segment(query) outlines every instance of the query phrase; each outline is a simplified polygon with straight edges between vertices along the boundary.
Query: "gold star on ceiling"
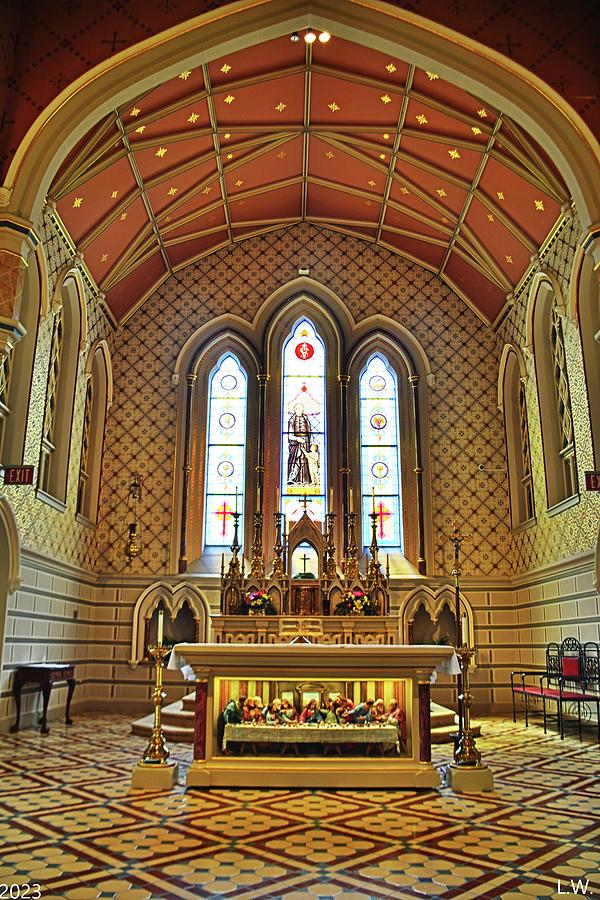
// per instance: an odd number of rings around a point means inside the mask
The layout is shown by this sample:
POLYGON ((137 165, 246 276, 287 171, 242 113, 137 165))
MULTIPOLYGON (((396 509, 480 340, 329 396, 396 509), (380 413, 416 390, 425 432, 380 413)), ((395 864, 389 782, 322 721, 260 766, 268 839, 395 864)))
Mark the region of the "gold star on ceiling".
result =
POLYGON ((120 217, 121 222, 122 221, 125 221, 127 218, 128 214, 127 212, 123 212, 120 217))
POLYGON ((477 110, 477 114, 478 114, 480 118, 487 118, 487 112, 485 108, 480 108, 482 109, 477 110))
POLYGON ((390 138, 390 137, 389 133, 384 133, 382 136, 384 140, 389 140, 390 138))
POLYGON ((340 110, 340 108, 337 103, 334 101, 329 104, 328 103, 328 108, 334 113, 340 110))
POLYGON ((226 156, 226 159, 229 161, 233 159, 233 155, 232 153, 228 153, 226 156))
POLYGON ((224 137, 225 140, 230 139, 231 135, 230 133, 226 133, 225 132, 224 137))
POLYGON ((187 80, 191 74, 191 70, 186 70, 182 72, 181 72, 178 77, 182 80, 187 82, 187 80))
POLYGON ((385 105, 387 105, 392 102, 391 97, 386 93, 380 97, 381 102, 385 105))
POLYGON ((544 211, 544 205, 542 200, 534 200, 535 210, 538 211, 544 211))
POLYGON ((234 102, 236 96, 229 94, 224 98, 224 102, 230 105, 234 102))
POLYGON ((513 260, 511 255, 505 255, 506 262, 509 264, 513 264, 513 260))
POLYGON ((448 224, 449 220, 446 216, 443 216, 441 219, 442 223, 447 224, 448 224))
POLYGON ((141 109, 134 106, 130 112, 130 116, 135 118, 136 117, 141 113, 141 109))
POLYGON ((287 153, 286 152, 282 150, 277 154, 277 158, 281 160, 283 160, 287 155, 287 153))
POLYGON ((116 199, 118 196, 119 190, 113 190, 111 194, 111 199, 116 199))
POLYGON ((236 188, 237 187, 241 187, 242 186, 244 182, 242 179, 238 179, 235 183, 236 188))
POLYGON ((107 262, 108 260, 108 254, 104 253, 101 258, 101 262, 107 262))
POLYGON ((498 191, 497 194, 498 199, 501 200, 505 200, 505 196, 503 192, 504 191, 498 191))
POLYGON ((187 120, 189 123, 194 124, 197 122, 200 117, 198 113, 192 112, 194 113, 191 113, 187 120))
POLYGON ((330 150, 326 153, 325 154, 326 158, 330 160, 334 158, 335 154, 330 150))
POLYGON ((371 187, 375 187, 376 183, 373 179, 371 179, 366 183, 371 187))
POLYGON ((436 193, 441 197, 439 198, 443 198, 447 196, 445 189, 441 188, 437 189, 436 188, 436 193))
POLYGON ((167 148, 165 148, 161 146, 157 150, 155 154, 155 156, 159 158, 163 158, 167 153, 167 148))
POLYGON ((452 149, 448 151, 448 153, 451 159, 455 160, 460 158, 460 154, 457 149, 452 149))
POLYGON ((168 196, 176 196, 174 195, 178 192, 178 188, 176 187, 171 187, 168 191, 168 196))
POLYGON ((228 74, 232 67, 229 64, 225 63, 221 66, 220 71, 224 74, 228 74))
POLYGON ((365 200, 365 205, 370 207, 372 204, 373 203, 369 200, 367 200, 366 202, 365 200))
POLYGON ((403 185, 400 189, 400 191, 403 195, 407 195, 410 193, 408 189, 404 186, 403 185))
POLYGON ((471 128, 472 132, 474 135, 478 135, 482 134, 482 130, 477 126, 472 126, 471 128))
POLYGON ((202 192, 204 195, 208 195, 212 189, 209 185, 202 190, 202 192))
POLYGON ((391 62, 385 67, 388 72, 388 73, 392 74, 396 72, 397 70, 396 66, 391 62))
POLYGON ((136 133, 143 134, 143 133, 145 130, 146 126, 144 125, 137 127, 135 130, 136 133))
POLYGON ((487 218, 489 222, 493 222, 495 221, 494 217, 491 213, 487 213, 487 218))
POLYGON ((84 198, 78 197, 76 197, 73 202, 73 208, 80 208, 82 204, 84 198))
POLYGON ((286 104, 282 101, 280 101, 275 108, 275 110, 281 113, 282 112, 287 108, 287 104, 286 104))
POLYGON ((172 216, 168 215, 165 218, 166 223, 171 221, 171 217, 172 216))
POLYGON ((417 121, 420 125, 424 125, 428 124, 428 120, 426 116, 423 114, 419 114, 415 116, 417 121))
POLYGON ((439 75, 436 73, 430 71, 426 71, 426 74, 430 81, 433 81, 439 79, 439 75))
POLYGON ((379 159, 383 161, 387 160, 386 159, 386 155, 384 153, 380 153, 382 154, 379 154, 379 159))

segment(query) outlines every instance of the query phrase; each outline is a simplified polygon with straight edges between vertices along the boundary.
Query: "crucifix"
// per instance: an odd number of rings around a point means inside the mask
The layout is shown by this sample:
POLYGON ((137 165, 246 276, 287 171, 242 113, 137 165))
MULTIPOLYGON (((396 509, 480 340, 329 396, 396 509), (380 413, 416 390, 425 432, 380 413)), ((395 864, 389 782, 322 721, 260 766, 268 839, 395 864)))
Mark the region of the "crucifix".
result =
POLYGON ((303 562, 303 570, 302 574, 311 574, 307 572, 307 570, 306 565, 310 558, 311 557, 308 557, 306 553, 300 558, 303 562))
POLYGON ((384 537, 384 529, 385 521, 392 516, 391 511, 387 509, 381 501, 380 501, 377 508, 377 516, 379 520, 379 537, 382 538, 384 537))
POLYGON ((308 499, 306 494, 305 494, 300 502, 303 506, 304 507, 304 511, 306 512, 307 506, 307 504, 312 501, 308 499))
POLYGON ((215 515, 221 519, 222 532, 221 532, 222 536, 225 536, 226 526, 227 521, 232 517, 232 510, 224 500, 220 507, 215 511, 215 515))

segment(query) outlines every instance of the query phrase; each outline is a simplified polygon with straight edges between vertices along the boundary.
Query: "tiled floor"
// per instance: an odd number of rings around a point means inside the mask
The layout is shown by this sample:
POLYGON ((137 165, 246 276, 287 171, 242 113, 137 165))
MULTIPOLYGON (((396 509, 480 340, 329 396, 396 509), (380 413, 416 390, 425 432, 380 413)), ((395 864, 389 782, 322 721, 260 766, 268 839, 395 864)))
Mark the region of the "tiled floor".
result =
MULTIPOLYGON (((71 729, 55 724, 46 738, 31 730, 0 738, 0 885, 39 884, 42 900, 104 898, 139 900, 150 898, 234 897, 245 900, 340 898, 363 900, 370 898, 546 898, 572 894, 580 878, 580 897, 588 879, 587 895, 600 895, 600 749, 592 730, 581 744, 575 736, 561 742, 556 735, 498 720, 486 720, 478 745, 495 772, 495 793, 482 795, 455 795, 447 789, 422 793, 407 791, 225 790, 138 794, 130 792, 130 772, 147 742, 129 735, 127 719, 80 717, 71 729)), ((174 753, 185 768, 191 751, 179 744, 174 753)), ((436 748, 436 762, 443 763, 448 749, 436 748)))

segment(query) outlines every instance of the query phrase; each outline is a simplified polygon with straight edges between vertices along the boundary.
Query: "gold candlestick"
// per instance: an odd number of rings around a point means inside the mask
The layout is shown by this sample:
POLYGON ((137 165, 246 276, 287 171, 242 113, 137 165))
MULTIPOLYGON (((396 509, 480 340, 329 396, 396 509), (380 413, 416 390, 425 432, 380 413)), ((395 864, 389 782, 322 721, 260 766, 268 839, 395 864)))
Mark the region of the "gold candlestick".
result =
POLYGON ((272 572, 270 577, 275 578, 284 578, 286 575, 284 563, 282 557, 282 553, 283 549, 281 527, 283 518, 283 514, 279 512, 275 512, 275 542, 273 548, 274 555, 272 572))
POLYGON ((263 517, 261 512, 258 511, 254 513, 254 534, 252 547, 251 574, 251 578, 262 579, 264 576, 264 560, 262 546, 262 529, 263 517))
POLYGON ((327 541, 325 550, 327 555, 326 568, 326 574, 328 578, 333 579, 337 576, 337 570, 335 556, 334 532, 336 515, 332 512, 326 515, 327 525, 327 541))
POLYGON ((163 672, 165 659, 171 650, 161 643, 148 647, 149 653, 155 660, 155 684, 153 692, 154 722, 152 734, 147 748, 143 757, 143 763, 152 765, 164 764, 169 757, 170 752, 165 742, 161 721, 162 709, 162 703, 167 694, 163 690, 163 672))
POLYGON ((469 665, 474 652, 465 642, 457 650, 461 668, 462 691, 461 695, 463 727, 456 745, 454 755, 454 764, 458 766, 480 766, 481 754, 477 749, 470 720, 472 696, 469 689, 469 665))
POLYGON ((357 555, 358 549, 356 542, 355 532, 356 520, 357 517, 355 513, 348 513, 347 518, 348 535, 347 546, 347 557, 345 563, 345 575, 348 580, 353 580, 360 577, 359 564, 357 555))

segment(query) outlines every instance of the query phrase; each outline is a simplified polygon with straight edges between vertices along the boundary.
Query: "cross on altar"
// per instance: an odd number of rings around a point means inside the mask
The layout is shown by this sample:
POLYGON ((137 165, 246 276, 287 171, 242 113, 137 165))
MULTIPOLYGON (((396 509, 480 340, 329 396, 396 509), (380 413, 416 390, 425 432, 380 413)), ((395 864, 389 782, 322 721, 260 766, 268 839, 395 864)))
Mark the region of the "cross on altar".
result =
POLYGON ((221 518, 222 522, 221 521, 222 528, 221 535, 225 536, 226 525, 229 520, 232 517, 233 513, 232 509, 229 507, 225 501, 223 501, 222 505, 215 511, 215 515, 220 518, 221 518))
POLYGON ((303 505, 305 512, 307 508, 307 504, 312 501, 308 499, 306 494, 305 493, 300 503, 303 505))
POLYGON ((300 558, 303 562, 303 570, 302 574, 307 574, 307 570, 306 565, 310 558, 308 557, 306 553, 300 558))
POLYGON ((392 512, 380 501, 376 510, 376 514, 379 521, 379 537, 382 538, 384 537, 384 525, 386 520, 392 516, 392 512))

